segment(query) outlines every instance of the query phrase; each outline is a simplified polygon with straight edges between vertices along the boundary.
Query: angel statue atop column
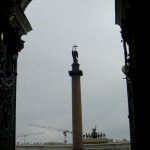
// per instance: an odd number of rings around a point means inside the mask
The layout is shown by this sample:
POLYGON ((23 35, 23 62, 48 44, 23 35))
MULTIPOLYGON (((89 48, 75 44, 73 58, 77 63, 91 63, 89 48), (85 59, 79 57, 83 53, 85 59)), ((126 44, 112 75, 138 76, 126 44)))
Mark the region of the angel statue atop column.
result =
POLYGON ((72 52, 73 62, 76 63, 78 62, 78 58, 77 60, 78 57, 78 53, 76 49, 78 46, 74 45, 72 49, 72 52))

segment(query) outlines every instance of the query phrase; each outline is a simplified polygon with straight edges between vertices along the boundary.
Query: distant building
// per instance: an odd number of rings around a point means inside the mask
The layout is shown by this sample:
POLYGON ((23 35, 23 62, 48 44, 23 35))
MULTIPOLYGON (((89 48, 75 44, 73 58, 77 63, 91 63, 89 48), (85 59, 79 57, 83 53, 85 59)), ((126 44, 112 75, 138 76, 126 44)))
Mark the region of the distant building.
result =
POLYGON ((103 132, 99 133, 95 130, 97 129, 95 128, 93 128, 91 133, 87 133, 84 135, 83 136, 83 143, 86 144, 93 144, 108 143, 112 143, 113 141, 113 139, 109 139, 105 137, 105 133, 101 133, 103 132))

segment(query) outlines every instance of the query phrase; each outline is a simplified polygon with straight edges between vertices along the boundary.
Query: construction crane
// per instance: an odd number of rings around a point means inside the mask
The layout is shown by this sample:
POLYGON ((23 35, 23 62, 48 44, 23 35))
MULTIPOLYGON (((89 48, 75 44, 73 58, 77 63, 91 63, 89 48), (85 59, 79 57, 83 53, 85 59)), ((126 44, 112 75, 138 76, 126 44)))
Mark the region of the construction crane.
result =
POLYGON ((37 133, 32 133, 22 134, 18 134, 16 135, 17 139, 19 137, 24 137, 24 145, 26 142, 26 138, 27 136, 31 136, 40 134, 44 134, 44 132, 35 132, 37 133))
POLYGON ((39 125, 32 124, 28 124, 29 126, 33 126, 47 129, 58 131, 63 133, 64 137, 64 144, 67 144, 67 133, 71 133, 72 135, 72 131, 65 129, 60 129, 52 127, 48 127, 39 125))

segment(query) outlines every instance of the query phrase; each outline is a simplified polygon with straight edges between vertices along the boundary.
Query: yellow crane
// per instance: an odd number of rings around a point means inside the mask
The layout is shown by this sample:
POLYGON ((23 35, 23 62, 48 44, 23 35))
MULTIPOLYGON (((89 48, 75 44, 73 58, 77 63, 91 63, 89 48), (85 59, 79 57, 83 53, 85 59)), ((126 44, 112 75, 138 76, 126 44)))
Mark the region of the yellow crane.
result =
POLYGON ((64 144, 67 144, 67 133, 71 133, 72 135, 72 131, 65 129, 60 129, 52 127, 48 127, 39 125, 31 124, 27 124, 30 126, 38 127, 52 130, 58 131, 63 133, 64 137, 64 144))
POLYGON ((37 132, 35 133, 31 133, 21 134, 17 134, 16 137, 18 138, 19 137, 23 137, 24 139, 24 145, 26 142, 26 138, 27 136, 31 136, 35 135, 44 134, 44 132, 37 132))

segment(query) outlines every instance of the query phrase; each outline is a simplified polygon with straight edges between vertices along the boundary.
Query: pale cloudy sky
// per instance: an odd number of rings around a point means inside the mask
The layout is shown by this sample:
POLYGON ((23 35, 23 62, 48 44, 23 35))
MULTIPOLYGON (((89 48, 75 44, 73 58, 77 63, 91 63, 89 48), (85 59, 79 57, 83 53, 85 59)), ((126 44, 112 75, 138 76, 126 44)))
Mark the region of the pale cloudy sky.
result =
MULTIPOLYGON (((67 129, 72 130, 71 101, 71 79, 68 73, 71 69, 72 59, 71 51, 74 44, 78 45, 79 60, 80 68, 83 72, 81 79, 83 130, 83 133, 90 132, 97 125, 97 132, 104 132, 107 138, 120 139, 129 138, 128 104, 127 101, 126 82, 123 73, 121 72, 121 68, 124 63, 123 47, 121 42, 120 27, 115 24, 115 11, 114 0, 33 0, 26 9, 25 13, 32 26, 33 30, 21 38, 26 41, 25 43, 25 47, 19 55, 18 60, 17 102, 17 111, 16 134, 23 134, 43 132, 44 134, 35 135, 26 137, 26 141, 33 142, 45 142, 52 141, 63 142, 63 135, 57 131, 40 128, 27 125, 29 123, 50 127, 54 127, 60 129, 67 129)), ((17 141, 23 142, 23 137, 18 137, 17 141)), ((71 136, 69 133, 67 139, 71 143, 71 136)))

